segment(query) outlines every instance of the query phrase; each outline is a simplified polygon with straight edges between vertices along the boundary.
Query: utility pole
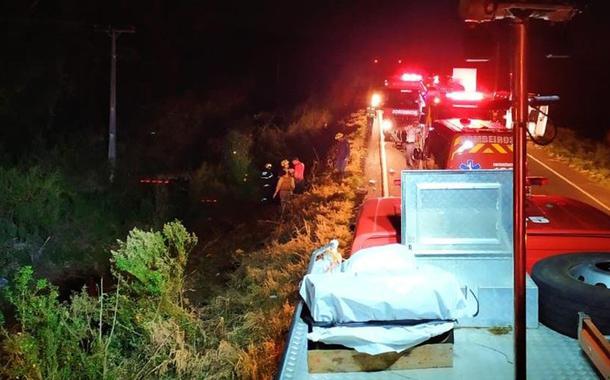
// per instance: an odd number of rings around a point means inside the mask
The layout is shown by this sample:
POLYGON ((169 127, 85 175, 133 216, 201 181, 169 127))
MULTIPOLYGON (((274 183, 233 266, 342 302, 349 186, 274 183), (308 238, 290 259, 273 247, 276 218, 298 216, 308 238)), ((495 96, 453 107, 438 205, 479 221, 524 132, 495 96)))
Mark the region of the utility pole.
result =
POLYGON ((580 11, 577 6, 561 0, 551 0, 544 3, 532 3, 525 1, 498 0, 494 1, 480 0, 460 0, 460 13, 465 22, 488 22, 500 20, 505 18, 513 21, 514 42, 513 49, 513 72, 511 93, 513 102, 513 227, 513 243, 514 253, 513 257, 514 305, 514 334, 515 380, 521 380, 527 377, 526 292, 526 245, 525 186, 527 148, 526 143, 526 134, 528 110, 527 59, 528 19, 539 19, 554 22, 568 22, 580 11))
POLYGON ((108 154, 108 160, 110 168, 110 174, 109 179, 111 183, 114 181, 117 155, 116 146, 116 68, 117 57, 116 52, 116 39, 123 33, 135 33, 135 28, 131 27, 126 29, 118 29, 110 26, 104 30, 111 38, 111 64, 110 87, 109 118, 108 154))
POLYGON ((527 25, 529 14, 527 10, 512 10, 512 14, 520 14, 513 23, 515 35, 514 58, 513 69, 515 74, 512 88, 514 116, 513 121, 513 168, 514 172, 513 189, 514 212, 513 219, 514 261, 514 345, 516 362, 515 373, 515 379, 523 379, 527 378, 526 365, 526 306, 525 302, 526 290, 526 227, 525 202, 526 150, 526 133, 528 112, 527 59, 526 51, 527 43, 527 25))

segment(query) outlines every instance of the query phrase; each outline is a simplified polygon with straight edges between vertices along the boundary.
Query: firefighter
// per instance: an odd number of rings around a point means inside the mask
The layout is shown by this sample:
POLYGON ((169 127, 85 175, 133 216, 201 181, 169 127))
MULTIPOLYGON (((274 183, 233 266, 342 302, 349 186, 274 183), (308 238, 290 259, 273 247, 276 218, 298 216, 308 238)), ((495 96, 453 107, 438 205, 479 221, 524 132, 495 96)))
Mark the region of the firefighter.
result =
MULTIPOLYGON (((281 161, 280 164, 281 167, 283 172, 287 172, 290 167, 290 164, 288 160, 286 159, 285 159, 281 161)), ((278 175, 282 175, 285 173, 281 173, 278 175)))
POLYGON ((259 179, 261 184, 261 193, 262 197, 261 199, 261 203, 267 203, 271 201, 274 189, 273 190, 274 174, 272 168, 272 163, 266 163, 262 171, 261 171, 259 179))
POLYGON ((420 132, 418 124, 413 123, 407 126, 405 136, 404 147, 405 145, 405 155, 407 167, 408 169, 412 169, 416 168, 415 164, 415 160, 414 156, 420 132))
POLYGON ((305 167, 304 163, 300 161, 298 157, 294 157, 292 161, 293 169, 294 167, 295 189, 295 193, 302 193, 302 192, 304 188, 304 175, 305 167))
MULTIPOLYGON (((279 195, 281 205, 282 215, 285 209, 291 198, 295 187, 295 182, 293 173, 294 169, 286 168, 283 175, 278 178, 278 180, 273 197, 274 198, 279 195)), ((285 159, 282 163, 285 161, 288 163, 285 159)))
POLYGON ((334 157, 334 172, 337 176, 339 180, 342 180, 345 172, 349 157, 350 153, 350 148, 349 143, 342 133, 338 132, 335 136, 335 146, 333 147, 334 157))

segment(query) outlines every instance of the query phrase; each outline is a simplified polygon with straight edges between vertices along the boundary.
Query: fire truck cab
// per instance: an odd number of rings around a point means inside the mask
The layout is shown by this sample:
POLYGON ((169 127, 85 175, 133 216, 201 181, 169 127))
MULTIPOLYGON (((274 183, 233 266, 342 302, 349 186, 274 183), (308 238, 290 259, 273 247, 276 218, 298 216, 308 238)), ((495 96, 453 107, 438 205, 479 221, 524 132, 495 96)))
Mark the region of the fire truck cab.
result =
POLYGON ((459 169, 463 170, 484 169, 507 169, 512 168, 512 131, 500 123, 487 120, 463 118, 453 118, 434 121, 428 129, 424 152, 426 157, 425 164, 426 169, 459 169))
POLYGON ((404 73, 398 77, 385 81, 384 88, 379 95, 381 99, 380 108, 383 112, 382 121, 382 125, 385 137, 399 146, 404 142, 406 128, 414 125, 418 127, 423 120, 427 87, 423 83, 422 76, 418 74, 404 73))

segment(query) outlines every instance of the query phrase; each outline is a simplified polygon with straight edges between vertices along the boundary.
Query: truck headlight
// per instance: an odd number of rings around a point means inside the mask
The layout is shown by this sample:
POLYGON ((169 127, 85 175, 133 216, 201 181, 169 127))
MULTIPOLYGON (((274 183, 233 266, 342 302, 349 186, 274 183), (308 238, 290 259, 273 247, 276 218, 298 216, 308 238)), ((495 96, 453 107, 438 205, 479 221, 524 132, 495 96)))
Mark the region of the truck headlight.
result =
POLYGON ((393 128, 393 124, 391 120, 385 119, 382 123, 382 127, 384 131, 389 131, 393 128))
POLYGON ((381 95, 377 93, 375 93, 372 95, 371 102, 371 107, 375 108, 379 106, 381 103, 381 95))

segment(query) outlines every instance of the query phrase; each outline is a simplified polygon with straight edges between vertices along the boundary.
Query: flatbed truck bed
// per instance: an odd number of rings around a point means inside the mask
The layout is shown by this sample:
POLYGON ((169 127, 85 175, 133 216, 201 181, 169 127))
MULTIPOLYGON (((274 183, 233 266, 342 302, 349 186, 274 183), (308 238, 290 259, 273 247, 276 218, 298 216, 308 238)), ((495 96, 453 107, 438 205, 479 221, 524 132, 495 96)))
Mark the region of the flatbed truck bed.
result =
MULTIPOLYGON (((280 364, 278 379, 285 380, 320 380, 324 379, 333 380, 381 380, 392 379, 437 380, 479 379, 484 380, 514 380, 513 339, 512 333, 496 335, 485 328, 461 328, 457 326, 454 331, 454 363, 452 368, 436 368, 370 372, 322 373, 312 374, 308 373, 307 354, 307 324, 300 318, 302 306, 300 302, 295 311, 284 355, 280 364)), ((542 325, 538 327, 527 329, 527 379, 540 380, 593 380, 601 378, 580 348, 578 340, 566 337, 542 325)))

